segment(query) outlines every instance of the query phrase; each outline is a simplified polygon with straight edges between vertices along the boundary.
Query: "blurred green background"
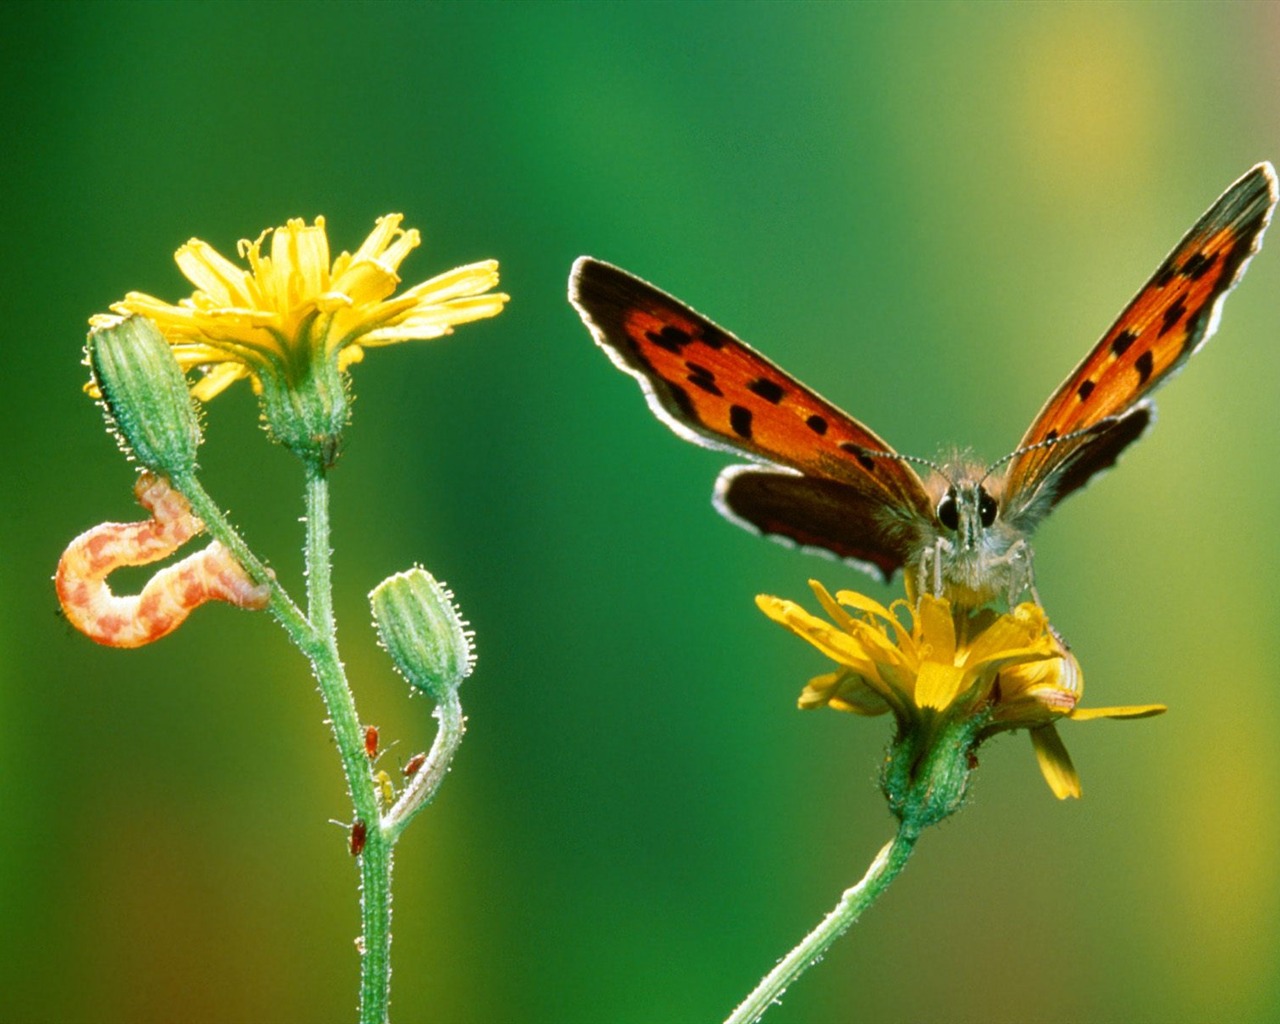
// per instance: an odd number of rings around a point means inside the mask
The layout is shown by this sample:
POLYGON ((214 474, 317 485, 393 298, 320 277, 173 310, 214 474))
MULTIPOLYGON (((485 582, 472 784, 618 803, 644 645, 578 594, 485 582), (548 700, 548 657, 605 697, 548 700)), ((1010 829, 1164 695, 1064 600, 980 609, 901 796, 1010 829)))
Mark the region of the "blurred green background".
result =
MULTIPOLYGON (((81 391, 84 319, 133 288, 175 300, 187 291, 171 253, 193 234, 224 251, 291 216, 326 215, 334 250, 358 246, 379 214, 401 210, 426 240, 403 268, 408 284, 472 259, 500 258, 509 310, 441 341, 377 351, 355 369, 356 419, 334 480, 337 610, 362 717, 381 726, 391 769, 430 742, 429 704, 411 700, 372 640, 365 594, 378 580, 419 560, 452 585, 479 635, 479 669, 462 691, 471 731, 439 800, 398 848, 393 1009, 399 1022, 717 1021, 858 876, 892 829, 873 777, 890 725, 793 706, 821 658, 754 610, 757 591, 805 598, 807 575, 890 599, 896 591, 732 529, 708 507, 721 457, 680 442, 650 416, 636 386, 598 352, 563 296, 570 261, 586 252, 630 268, 710 314, 912 454, 959 442, 992 459, 1010 449, 1043 400, 1217 194, 1257 160, 1280 157, 1280 11, 1274 6, 116 4, 7 4, 0 74, 5 100, 4 189, 3 572, 0 576, 1 1019, 19 1021, 344 1021, 355 1016, 356 873, 335 820, 349 813, 319 698, 303 663, 269 619, 212 607, 164 642, 132 654, 95 647, 59 618, 49 576, 66 541, 97 521, 132 518, 131 474, 81 391)), ((1276 693, 1280 675, 1276 456, 1280 253, 1264 251, 1226 310, 1221 336, 1160 399, 1162 422, 1116 473, 1056 513, 1037 539, 1040 592, 1086 667, 1089 704, 1167 701, 1165 719, 1063 727, 1086 788, 1082 802, 1053 800, 1021 735, 987 747, 971 807, 931 835, 888 895, 767 1021, 1265 1021, 1280 1015, 1276 693)), ((206 409, 205 480, 288 584, 300 589, 300 471, 258 431, 254 401, 242 384, 206 409)))

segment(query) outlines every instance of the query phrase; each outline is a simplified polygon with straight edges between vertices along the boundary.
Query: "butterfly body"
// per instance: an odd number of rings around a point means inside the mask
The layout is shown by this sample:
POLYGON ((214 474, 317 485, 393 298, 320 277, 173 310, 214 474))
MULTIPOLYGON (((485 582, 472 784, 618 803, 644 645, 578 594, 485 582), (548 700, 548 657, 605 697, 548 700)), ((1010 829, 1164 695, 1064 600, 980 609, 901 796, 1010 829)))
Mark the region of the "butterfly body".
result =
POLYGON ((1032 586, 1031 549, 1027 535, 999 516, 999 503, 990 489, 984 467, 968 463, 947 463, 924 479, 925 489, 936 496, 933 521, 921 524, 919 548, 908 553, 903 565, 918 567, 918 592, 945 593, 969 605, 981 605, 1000 596, 1011 600, 1032 586))
POLYGON ((715 507, 731 521, 775 539, 836 557, 887 580, 900 568, 912 575, 917 588, 973 606, 1034 591, 1030 538, 1037 525, 1058 504, 1116 461, 1149 427, 1155 416, 1148 394, 1175 374, 1216 329, 1222 301, 1258 248, 1278 196, 1274 170, 1264 162, 1243 176, 1201 217, 1103 337, 1049 399, 1011 455, 988 467, 953 458, 940 463, 899 454, 876 434, 709 319, 631 274, 590 257, 579 258, 570 277, 570 299, 599 344, 618 367, 639 380, 651 410, 679 435, 701 445, 750 457, 754 464, 730 466, 719 475, 714 492, 715 507), (929 467, 923 479, 912 464, 929 467))

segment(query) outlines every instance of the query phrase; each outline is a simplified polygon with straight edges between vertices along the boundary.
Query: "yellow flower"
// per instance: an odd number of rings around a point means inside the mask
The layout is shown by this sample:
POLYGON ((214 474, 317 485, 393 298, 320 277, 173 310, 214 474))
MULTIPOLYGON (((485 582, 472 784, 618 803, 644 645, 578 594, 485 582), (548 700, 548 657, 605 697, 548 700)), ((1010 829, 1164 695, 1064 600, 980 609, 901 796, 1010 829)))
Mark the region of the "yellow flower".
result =
MULTIPOLYGON (((370 347, 449 334, 456 324, 497 315, 509 297, 490 291, 498 282, 497 262, 488 260, 452 270, 395 295, 399 265, 420 240, 419 232, 400 228, 401 214, 380 217, 374 230, 354 254, 343 252, 331 262, 323 217, 310 227, 300 218, 238 245, 249 269, 235 265, 206 243, 194 238, 176 252, 176 263, 197 290, 174 305, 136 291, 112 306, 113 314, 90 318, 95 329, 119 323, 122 316, 135 315, 152 319, 168 342, 182 370, 201 368, 205 376, 190 389, 195 397, 207 401, 238 379, 248 377, 258 396, 269 435, 312 465, 329 466, 336 460, 351 410, 346 369, 370 347), (262 253, 269 235, 270 252, 262 253)), ((90 395, 101 397, 96 384, 89 385, 90 395)))
POLYGON ((952 725, 965 734, 968 754, 995 732, 1028 728, 1043 775, 1058 798, 1080 796, 1079 779, 1054 726, 1057 719, 1134 718, 1163 713, 1161 704, 1086 710, 1077 707, 1084 686, 1078 660, 1058 641, 1042 608, 1026 602, 1006 613, 953 607, 946 599, 924 595, 914 607, 900 600, 888 608, 855 592, 841 591, 833 598, 817 581, 809 582, 830 621, 814 616, 792 601, 761 595, 756 602, 765 614, 819 649, 839 667, 810 681, 799 698, 800 708, 829 707, 870 717, 892 711, 899 725, 899 739, 910 738, 918 756, 952 725))
MULTIPOLYGON (((335 357, 339 372, 362 359, 365 348, 449 334, 455 325, 500 313, 509 296, 488 291, 498 283, 498 263, 491 260, 456 268, 392 296, 401 279, 396 271, 408 253, 421 243, 417 229, 402 230, 400 213, 380 217, 374 230, 354 254, 343 252, 332 262, 323 216, 310 227, 301 219, 292 219, 284 226, 264 231, 255 241, 242 240, 237 248, 248 270, 228 260, 207 243, 193 238, 175 253, 177 265, 197 290, 174 305, 136 291, 110 307, 115 314, 139 314, 156 321, 184 370, 201 367, 206 375, 191 389, 196 398, 207 401, 238 379, 248 377, 259 392, 265 375, 297 380, 314 359, 335 357), (270 255, 261 250, 270 235, 270 255)), ((102 313, 89 321, 96 327, 114 319, 102 313)))

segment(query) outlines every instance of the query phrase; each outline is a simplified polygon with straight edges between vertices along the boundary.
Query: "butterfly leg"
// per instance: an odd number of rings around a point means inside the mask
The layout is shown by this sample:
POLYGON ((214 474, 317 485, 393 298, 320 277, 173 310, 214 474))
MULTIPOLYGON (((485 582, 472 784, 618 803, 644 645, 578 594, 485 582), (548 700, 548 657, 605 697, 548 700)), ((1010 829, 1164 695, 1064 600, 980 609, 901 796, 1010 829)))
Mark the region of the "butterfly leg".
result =
MULTIPOLYGON (((1010 581, 1007 596, 1009 607, 1012 609, 1023 592, 1028 593, 1031 599, 1036 605, 1043 607, 1043 602, 1038 592, 1035 581, 1033 553, 1030 544, 1024 539, 1020 539, 1010 549, 1002 560, 1016 566, 1016 570, 1010 573, 1010 581)), ((1050 623, 1049 630, 1064 650, 1070 651, 1071 646, 1063 635, 1050 623)))
POLYGON ((1008 586, 1006 596, 1010 608, 1014 607, 1019 597, 1028 592, 1036 605, 1042 604, 1035 585, 1033 552, 1029 543, 1023 538, 1019 538, 999 560, 1007 569, 1008 586))
POLYGON ((943 538, 938 538, 934 543, 921 551, 917 568, 916 583, 917 596, 928 593, 933 596, 940 596, 944 595, 942 570, 944 563, 944 546, 948 542, 943 538))
POLYGON ((930 561, 930 557, 933 553, 932 548, 925 548, 920 555, 916 571, 916 580, 915 593, 917 598, 928 591, 928 577, 930 561))

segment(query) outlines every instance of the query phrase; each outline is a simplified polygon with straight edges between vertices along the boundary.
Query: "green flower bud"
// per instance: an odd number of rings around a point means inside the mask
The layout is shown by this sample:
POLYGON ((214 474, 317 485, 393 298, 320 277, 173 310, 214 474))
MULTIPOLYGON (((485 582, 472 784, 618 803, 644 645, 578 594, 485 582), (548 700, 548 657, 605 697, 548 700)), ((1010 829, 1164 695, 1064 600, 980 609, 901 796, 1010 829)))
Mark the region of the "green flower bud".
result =
POLYGON ((471 633, 453 601, 453 594, 424 569, 416 567, 385 579, 369 594, 375 623, 382 644, 407 680, 439 701, 455 690, 473 669, 475 658, 471 633))
POLYGON ((122 318, 105 318, 90 332, 87 342, 88 361, 110 425, 122 449, 153 471, 172 477, 193 472, 202 433, 184 375, 168 343, 152 321, 139 315, 122 318))

